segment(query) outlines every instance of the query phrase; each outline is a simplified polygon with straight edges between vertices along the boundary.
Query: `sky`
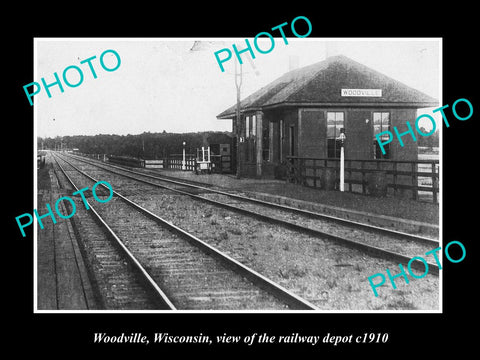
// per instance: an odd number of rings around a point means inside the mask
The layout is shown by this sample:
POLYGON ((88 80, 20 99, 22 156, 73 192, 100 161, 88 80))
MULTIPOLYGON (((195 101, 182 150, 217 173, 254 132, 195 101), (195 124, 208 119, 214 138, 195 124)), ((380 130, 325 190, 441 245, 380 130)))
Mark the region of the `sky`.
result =
MULTIPOLYGON (((64 90, 63 94, 57 85, 50 87, 52 98, 48 97, 44 88, 34 98, 34 111, 37 137, 51 137, 73 135, 117 134, 122 135, 150 132, 162 132, 231 131, 231 120, 216 120, 216 115, 236 103, 234 59, 224 63, 225 72, 221 71, 213 52, 226 48, 232 49, 233 42, 242 50, 245 46, 245 39, 239 38, 128 38, 124 39, 116 38, 35 38, 34 81, 40 83, 43 77, 47 84, 54 83, 54 72, 60 77, 64 90), (116 71, 107 72, 100 66, 100 56, 106 50, 116 50, 122 62, 116 71), (78 87, 69 87, 64 84, 62 77, 64 69, 72 65, 78 66, 82 71, 84 78, 78 87), (98 76, 94 79, 87 63, 79 62, 96 55, 91 62, 98 76)), ((244 60, 241 93, 242 99, 289 71, 289 64, 292 58, 301 67, 323 60, 328 56, 342 54, 435 98, 441 102, 441 43, 438 38, 376 39, 288 38, 288 45, 281 38, 276 38, 273 50, 267 54, 262 54, 253 49, 257 58, 246 61, 247 53, 241 55, 244 60)), ((117 64, 111 52, 104 57, 105 66, 112 68, 117 64)), ((79 82, 78 72, 69 69, 67 79, 72 83, 79 82)), ((259 41, 260 49, 270 48, 270 40, 259 41)), ((428 114, 432 109, 425 109, 428 114)))

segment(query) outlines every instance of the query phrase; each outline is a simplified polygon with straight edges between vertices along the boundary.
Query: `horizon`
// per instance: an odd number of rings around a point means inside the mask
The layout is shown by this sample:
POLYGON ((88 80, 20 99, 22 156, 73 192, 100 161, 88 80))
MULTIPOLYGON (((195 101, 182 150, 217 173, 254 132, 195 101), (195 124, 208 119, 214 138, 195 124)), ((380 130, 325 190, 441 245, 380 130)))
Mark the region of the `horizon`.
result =
POLYGON ((233 134, 233 131, 208 130, 199 131, 183 132, 184 133, 176 132, 170 132, 166 131, 154 132, 146 131, 141 133, 133 134, 122 134, 108 133, 110 134, 104 133, 92 134, 84 135, 86 134, 68 135, 57 135, 53 137, 42 137, 37 135, 37 139, 54 139, 58 137, 62 138, 65 137, 77 137, 83 136, 87 137, 89 136, 93 137, 98 136, 139 136, 145 134, 167 134, 180 135, 184 134, 186 135, 190 134, 207 133, 216 133, 229 134, 233 134))

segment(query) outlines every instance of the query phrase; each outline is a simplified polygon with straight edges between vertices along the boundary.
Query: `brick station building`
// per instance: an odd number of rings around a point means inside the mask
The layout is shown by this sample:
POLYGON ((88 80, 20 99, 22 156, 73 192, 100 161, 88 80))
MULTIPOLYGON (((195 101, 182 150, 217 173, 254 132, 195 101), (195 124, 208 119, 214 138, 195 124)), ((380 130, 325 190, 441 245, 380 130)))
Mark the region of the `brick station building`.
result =
MULTIPOLYGON (((242 170, 242 176, 253 176, 271 178, 280 173, 279 168, 285 165, 288 156, 325 159, 334 159, 340 157, 340 143, 337 139, 341 128, 345 129, 345 158, 367 160, 371 159, 406 160, 418 160, 418 143, 413 141, 410 135, 403 136, 404 147, 401 147, 397 139, 385 146, 387 154, 382 154, 374 134, 397 127, 400 133, 407 131, 406 120, 413 126, 417 115, 417 109, 439 105, 437 100, 421 92, 346 57, 339 55, 311 65, 291 71, 242 100, 240 104, 242 121, 240 126, 242 170)), ((236 125, 236 104, 217 115, 217 119, 231 119, 236 125)))

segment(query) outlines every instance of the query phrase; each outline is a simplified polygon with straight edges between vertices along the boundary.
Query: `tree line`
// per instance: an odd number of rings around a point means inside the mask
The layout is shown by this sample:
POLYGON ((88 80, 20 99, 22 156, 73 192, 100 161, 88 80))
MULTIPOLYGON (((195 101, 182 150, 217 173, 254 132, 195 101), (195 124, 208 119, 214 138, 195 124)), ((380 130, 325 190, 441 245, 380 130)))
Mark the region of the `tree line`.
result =
POLYGON ((37 147, 39 150, 44 149, 49 149, 53 150, 57 149, 70 150, 78 149, 79 152, 90 154, 103 154, 134 157, 145 159, 160 159, 183 153, 183 142, 185 142, 185 149, 187 154, 195 154, 196 149, 205 146, 212 144, 231 144, 231 133, 227 132, 216 132, 210 131, 206 132, 184 133, 168 133, 164 131, 161 133, 157 133, 145 132, 141 134, 131 135, 100 134, 92 136, 87 135, 59 136, 52 138, 48 137, 44 138, 40 137, 37 138, 37 147))

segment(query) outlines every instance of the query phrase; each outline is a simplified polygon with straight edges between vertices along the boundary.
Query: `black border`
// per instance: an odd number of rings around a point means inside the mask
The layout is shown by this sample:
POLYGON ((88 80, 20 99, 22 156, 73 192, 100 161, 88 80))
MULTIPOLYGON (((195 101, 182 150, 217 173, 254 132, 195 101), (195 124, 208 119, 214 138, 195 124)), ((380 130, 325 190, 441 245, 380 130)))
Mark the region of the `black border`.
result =
POLYGON ((8 268, 6 287, 8 307, 4 307, 7 316, 14 315, 6 327, 10 337, 6 342, 18 353, 33 351, 39 354, 52 353, 56 347, 65 347, 77 355, 104 351, 110 354, 132 350, 139 354, 146 352, 162 355, 164 350, 203 352, 224 351, 232 353, 263 350, 269 353, 293 350, 296 354, 309 353, 320 355, 331 352, 340 353, 430 355, 441 353, 448 349, 464 351, 473 344, 474 322, 469 320, 475 312, 475 282, 474 277, 475 241, 473 230, 475 207, 475 132, 478 98, 475 90, 477 71, 475 49, 473 9, 465 5, 445 10, 421 9, 416 6, 386 3, 381 7, 365 8, 365 4, 340 4, 338 9, 326 9, 319 6, 300 6, 294 9, 279 3, 266 9, 262 15, 257 6, 242 4, 199 5, 198 10, 185 3, 181 12, 158 3, 138 6, 134 9, 119 9, 117 3, 102 11, 97 6, 73 8, 68 12, 31 11, 19 21, 20 26, 9 31, 8 49, 15 50, 3 56, 9 76, 5 93, 4 138, 9 139, 4 145, 4 167, 16 175, 4 183, 8 212, 4 220, 11 235, 5 237, 7 257, 13 262, 8 268), (444 314, 137 314, 33 314, 33 239, 19 237, 14 217, 33 209, 33 111, 26 100, 22 86, 33 81, 33 37, 40 37, 253 37, 258 33, 301 15, 308 17, 314 27, 310 37, 443 37, 443 104, 450 104, 459 98, 467 98, 474 106, 474 116, 467 121, 456 121, 449 108, 445 111, 451 121, 448 129, 444 127, 443 212, 443 235, 445 244, 453 240, 461 241, 467 249, 467 258, 459 264, 444 263, 444 314), (290 345, 260 345, 249 347, 240 345, 204 346, 152 345, 145 347, 138 345, 112 346, 93 344, 93 332, 141 332, 152 335, 155 331, 183 335, 203 333, 212 336, 224 334, 241 335, 266 332, 272 335, 285 335, 297 332, 304 335, 360 335, 366 332, 389 333, 389 342, 384 344, 328 346, 290 345))

